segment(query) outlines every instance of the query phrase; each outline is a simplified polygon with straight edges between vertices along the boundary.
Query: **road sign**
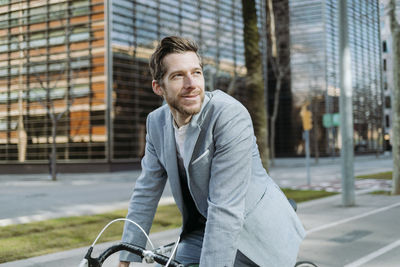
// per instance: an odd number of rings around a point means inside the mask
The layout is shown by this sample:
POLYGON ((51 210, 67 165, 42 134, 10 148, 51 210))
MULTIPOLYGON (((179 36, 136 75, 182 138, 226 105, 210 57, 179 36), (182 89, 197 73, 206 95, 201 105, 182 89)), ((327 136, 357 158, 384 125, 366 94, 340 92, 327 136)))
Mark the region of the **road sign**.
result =
POLYGON ((332 120, 333 126, 339 126, 340 124, 340 114, 338 113, 333 113, 332 116, 332 120))
POLYGON ((330 113, 325 113, 327 114, 323 114, 323 126, 326 128, 331 128, 333 126, 332 119, 332 114, 330 113))
POLYGON ((327 113, 323 115, 323 126, 326 128, 330 128, 335 126, 339 126, 340 124, 340 114, 338 113, 327 113))

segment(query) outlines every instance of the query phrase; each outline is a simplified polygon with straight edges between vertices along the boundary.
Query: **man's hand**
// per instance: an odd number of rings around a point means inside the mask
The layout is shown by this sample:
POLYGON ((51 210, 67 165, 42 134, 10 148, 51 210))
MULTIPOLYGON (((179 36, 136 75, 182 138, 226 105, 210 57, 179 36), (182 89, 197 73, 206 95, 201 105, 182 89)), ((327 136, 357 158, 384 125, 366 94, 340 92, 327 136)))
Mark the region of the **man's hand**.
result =
POLYGON ((118 267, 129 267, 130 263, 131 262, 121 261, 120 260, 118 267))

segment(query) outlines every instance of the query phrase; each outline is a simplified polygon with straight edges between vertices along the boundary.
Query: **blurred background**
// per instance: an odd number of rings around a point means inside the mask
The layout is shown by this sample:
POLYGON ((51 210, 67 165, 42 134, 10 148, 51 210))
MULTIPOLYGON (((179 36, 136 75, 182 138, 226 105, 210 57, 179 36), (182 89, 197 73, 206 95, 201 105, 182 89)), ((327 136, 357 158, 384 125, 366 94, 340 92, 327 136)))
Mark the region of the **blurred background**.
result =
MULTIPOLYGON (((258 108, 247 103, 245 45, 242 1, 238 0, 130 0, 25 1, 11 0, 0 0, 0 173, 46 172, 52 159, 57 162, 59 171, 107 171, 137 168, 144 151, 146 115, 162 104, 161 99, 152 93, 148 61, 160 38, 170 35, 181 35, 198 41, 203 57, 207 90, 224 90, 246 104, 249 109, 258 108)), ((340 136, 339 101, 340 94, 338 0, 255 0, 264 87, 271 157, 299 157, 305 155, 301 109, 310 111, 310 153, 313 158, 338 156, 342 145, 340 136)), ((391 34, 385 1, 371 0, 347 0, 349 46, 351 51, 352 88, 353 94, 354 150, 356 154, 381 154, 391 150, 392 127, 391 94, 393 84, 391 34)), ((397 15, 399 19, 400 1, 397 0, 397 15)))

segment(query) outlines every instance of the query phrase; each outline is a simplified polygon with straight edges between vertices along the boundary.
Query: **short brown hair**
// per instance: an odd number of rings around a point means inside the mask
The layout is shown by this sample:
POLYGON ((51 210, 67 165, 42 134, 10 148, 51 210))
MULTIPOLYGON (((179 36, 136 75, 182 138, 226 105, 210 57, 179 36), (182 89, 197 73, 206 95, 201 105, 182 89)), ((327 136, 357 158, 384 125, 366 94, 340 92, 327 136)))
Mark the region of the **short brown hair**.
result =
POLYGON ((201 58, 198 52, 198 48, 197 44, 193 41, 189 39, 183 37, 173 36, 169 36, 162 39, 158 45, 155 51, 152 55, 149 64, 151 73, 153 80, 155 80, 160 84, 162 83, 162 79, 166 72, 167 71, 164 65, 163 60, 167 55, 174 53, 194 52, 198 56, 200 63, 201 68, 202 66, 201 58))

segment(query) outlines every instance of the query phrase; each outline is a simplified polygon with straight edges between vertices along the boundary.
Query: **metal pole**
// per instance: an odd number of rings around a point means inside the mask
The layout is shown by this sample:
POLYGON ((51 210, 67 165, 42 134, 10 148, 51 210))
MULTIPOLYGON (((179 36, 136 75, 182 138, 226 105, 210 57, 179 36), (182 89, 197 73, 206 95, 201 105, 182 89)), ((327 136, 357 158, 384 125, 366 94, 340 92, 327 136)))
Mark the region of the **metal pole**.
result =
POLYGON ((345 206, 352 206, 355 204, 354 185, 354 161, 353 138, 353 123, 352 100, 352 87, 351 64, 350 49, 348 41, 348 31, 347 0, 338 0, 339 14, 339 32, 340 44, 339 49, 340 71, 340 127, 342 143, 341 152, 342 184, 342 204, 345 206))
POLYGON ((305 144, 306 160, 307 178, 307 185, 311 185, 310 165, 310 147, 309 136, 310 136, 309 132, 310 132, 309 130, 305 130, 304 132, 305 138, 305 144))

